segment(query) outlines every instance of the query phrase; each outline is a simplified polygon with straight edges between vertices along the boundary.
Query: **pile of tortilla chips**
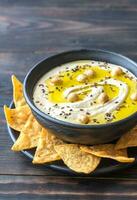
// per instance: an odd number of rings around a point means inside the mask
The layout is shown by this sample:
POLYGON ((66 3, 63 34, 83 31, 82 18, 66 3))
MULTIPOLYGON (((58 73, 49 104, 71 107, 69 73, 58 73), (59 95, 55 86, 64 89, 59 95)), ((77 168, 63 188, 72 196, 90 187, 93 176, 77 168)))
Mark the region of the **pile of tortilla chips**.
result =
POLYGON ((130 147, 137 146, 137 126, 132 130, 127 133, 120 138, 116 144, 105 144, 99 145, 89 146, 74 144, 69 144, 59 139, 53 135, 47 130, 40 125, 33 116, 29 107, 25 101, 23 94, 22 87, 22 83, 14 76, 12 76, 13 92, 13 97, 15 108, 11 109, 4 105, 4 110, 7 123, 12 128, 18 131, 17 134, 19 135, 17 139, 13 145, 11 149, 14 151, 28 150, 26 149, 36 148, 35 154, 32 162, 35 164, 42 164, 58 160, 62 160, 69 168, 76 172, 83 173, 87 174, 93 172, 97 167, 101 161, 102 158, 107 158, 115 160, 119 162, 127 163, 128 162, 133 162, 136 158, 129 158, 127 154, 127 148, 130 147))

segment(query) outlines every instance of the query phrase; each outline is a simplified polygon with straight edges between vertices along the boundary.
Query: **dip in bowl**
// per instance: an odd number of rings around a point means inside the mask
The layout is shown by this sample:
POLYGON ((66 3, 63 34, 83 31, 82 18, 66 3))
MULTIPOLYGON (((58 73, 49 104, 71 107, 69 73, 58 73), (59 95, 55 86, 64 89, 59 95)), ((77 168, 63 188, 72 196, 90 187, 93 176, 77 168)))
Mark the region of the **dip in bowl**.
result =
POLYGON ((125 57, 115 53, 99 50, 81 50, 77 51, 67 52, 46 59, 35 66, 27 75, 24 82, 24 94, 27 102, 38 122, 62 139, 68 142, 86 144, 97 144, 110 142, 120 137, 124 133, 136 125, 137 121, 137 64, 125 57))

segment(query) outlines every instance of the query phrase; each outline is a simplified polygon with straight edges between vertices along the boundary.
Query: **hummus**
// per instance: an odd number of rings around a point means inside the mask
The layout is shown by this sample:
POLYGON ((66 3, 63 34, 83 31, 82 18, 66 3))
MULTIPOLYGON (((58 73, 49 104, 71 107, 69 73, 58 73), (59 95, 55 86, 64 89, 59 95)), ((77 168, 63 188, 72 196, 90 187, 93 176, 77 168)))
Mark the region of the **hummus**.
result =
POLYGON ((73 123, 81 124, 82 123, 78 120, 80 116, 87 116, 86 124, 101 124, 108 123, 120 120, 129 116, 137 111, 137 101, 132 99, 133 94, 137 93, 137 78, 129 71, 123 67, 108 63, 90 60, 81 60, 61 65, 63 66, 56 67, 44 75, 37 83, 34 89, 33 97, 34 103, 40 110, 49 115, 57 119, 73 123), (108 96, 107 101, 103 102, 98 101, 99 97, 103 93, 108 96), (123 73, 113 76, 111 72, 118 67, 123 73), (70 94, 74 94, 76 98, 74 102, 68 101, 70 94), (90 76, 89 70, 91 70, 94 72, 94 76, 90 76), (52 81, 54 77, 58 77, 54 82, 52 81), (58 81, 56 85, 56 80, 58 81))

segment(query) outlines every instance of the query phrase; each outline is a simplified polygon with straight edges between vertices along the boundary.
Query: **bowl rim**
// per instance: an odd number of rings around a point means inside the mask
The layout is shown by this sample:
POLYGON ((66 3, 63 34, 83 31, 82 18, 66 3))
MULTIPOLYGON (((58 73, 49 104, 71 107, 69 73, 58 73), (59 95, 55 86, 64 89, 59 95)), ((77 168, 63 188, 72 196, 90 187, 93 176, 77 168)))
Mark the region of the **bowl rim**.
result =
POLYGON ((132 60, 129 58, 118 53, 113 52, 111 51, 99 49, 93 48, 91 49, 78 49, 74 50, 66 51, 50 56, 46 58, 42 59, 38 62, 30 69, 25 77, 23 84, 23 93, 26 101, 29 106, 33 111, 46 120, 47 120, 60 125, 73 128, 88 129, 97 129, 109 127, 113 127, 113 126, 122 124, 129 121, 134 118, 137 117, 137 111, 129 116, 120 120, 117 121, 104 124, 84 124, 85 125, 81 124, 73 123, 57 119, 43 112, 38 108, 35 105, 32 98, 27 94, 27 82, 29 78, 29 77, 35 68, 38 67, 39 64, 50 59, 54 58, 58 56, 64 55, 69 53, 84 52, 89 52, 96 51, 104 53, 110 54, 113 56, 117 56, 128 61, 132 64, 137 67, 137 63, 132 60))

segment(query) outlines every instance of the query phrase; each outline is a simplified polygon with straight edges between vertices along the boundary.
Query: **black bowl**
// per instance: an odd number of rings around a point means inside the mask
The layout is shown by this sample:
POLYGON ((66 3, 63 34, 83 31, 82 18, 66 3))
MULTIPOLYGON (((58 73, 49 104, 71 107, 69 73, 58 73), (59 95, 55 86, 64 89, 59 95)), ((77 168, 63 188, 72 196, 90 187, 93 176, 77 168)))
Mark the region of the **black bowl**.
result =
POLYGON ((99 50, 94 49, 92 50, 79 50, 62 53, 51 57, 44 60, 34 66, 29 72, 25 78, 24 83, 24 92, 25 98, 33 113, 38 122, 44 127, 45 127, 58 137, 65 141, 73 143, 88 144, 92 145, 95 144, 107 143, 116 139, 120 137, 124 133, 129 130, 137 124, 137 112, 126 118, 122 120, 115 122, 107 124, 97 125, 80 125, 62 121, 49 116, 41 111, 35 106, 32 98, 34 86, 41 77, 43 75, 53 68, 62 64, 73 61, 80 60, 86 60, 91 59, 93 60, 109 62, 118 65, 120 65, 126 68, 130 71, 137 77, 137 64, 128 58, 118 54, 109 51, 99 50))

